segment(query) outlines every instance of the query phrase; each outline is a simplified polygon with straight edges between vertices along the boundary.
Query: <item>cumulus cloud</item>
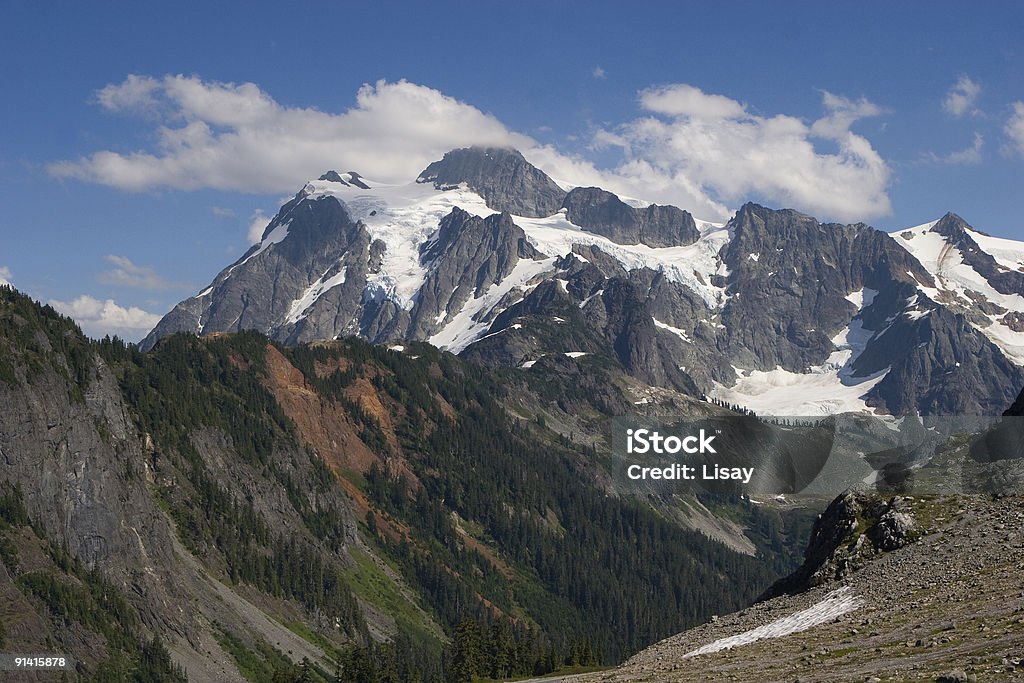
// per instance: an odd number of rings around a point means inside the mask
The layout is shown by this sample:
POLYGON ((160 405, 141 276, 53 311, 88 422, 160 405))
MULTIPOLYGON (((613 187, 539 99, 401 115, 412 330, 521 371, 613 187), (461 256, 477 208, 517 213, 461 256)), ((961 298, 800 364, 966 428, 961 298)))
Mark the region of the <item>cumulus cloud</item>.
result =
POLYGON ((210 188, 248 192, 290 192, 305 180, 332 168, 350 169, 377 180, 407 180, 451 148, 475 144, 526 148, 532 140, 511 132, 494 117, 430 88, 403 81, 362 86, 357 93, 355 106, 340 114, 279 104, 256 85, 213 82, 180 75, 160 78, 132 75, 121 83, 106 86, 95 95, 99 104, 108 111, 156 117, 156 148, 125 154, 103 150, 86 157, 54 163, 48 168, 54 176, 78 178, 132 191, 164 187, 183 189, 210 188))
POLYGON ((631 179, 643 179, 661 193, 674 187, 697 195, 709 204, 733 204, 754 196, 837 220, 859 220, 877 217, 892 212, 887 191, 891 169, 866 138, 851 131, 851 126, 862 118, 880 115, 881 109, 865 99, 853 100, 827 92, 823 93, 824 115, 810 124, 789 115, 762 116, 751 113, 744 104, 722 95, 705 93, 696 87, 683 84, 650 89, 640 92, 641 107, 652 113, 597 136, 597 142, 620 147, 626 159, 616 172, 631 179), (818 150, 819 141, 836 148, 834 152, 818 150))
POLYGON ((13 286, 11 280, 12 276, 9 267, 4 266, 0 266, 0 286, 13 286))
MULTIPOLYGON (((810 123, 789 115, 760 116, 739 101, 682 83, 645 90, 638 96, 643 115, 623 125, 595 131, 589 151, 621 149, 621 158, 602 168, 580 154, 567 154, 508 128, 496 118, 433 89, 405 81, 376 83, 359 88, 354 106, 340 114, 282 105, 254 84, 219 83, 179 75, 161 77, 131 76, 96 93, 96 102, 107 110, 153 121, 154 146, 127 154, 104 150, 79 159, 56 162, 49 167, 54 176, 81 179, 133 191, 167 187, 183 189, 209 188, 256 193, 287 193, 328 169, 355 170, 376 181, 406 182, 449 149, 471 145, 515 146, 536 165, 567 185, 597 185, 623 195, 684 207, 703 219, 727 219, 731 206, 752 197, 836 219, 869 219, 889 212, 889 168, 867 139, 850 129, 859 120, 882 113, 872 102, 823 93, 823 115, 810 123)), ((249 241, 257 242, 268 219, 260 212, 250 219, 249 241)))
POLYGON ((969 113, 973 115, 981 113, 974 105, 981 92, 981 86, 965 75, 961 75, 953 86, 948 91, 942 103, 943 109, 952 116, 959 118, 969 113))
POLYGON ((979 133, 975 131, 973 141, 970 146, 960 150, 955 151, 943 156, 937 155, 931 152, 927 156, 928 160, 938 163, 942 163, 952 165, 976 165, 981 163, 982 159, 982 150, 984 143, 984 137, 979 133))
POLYGON ((1018 101, 1012 104, 1013 112, 1004 127, 1004 131, 1009 139, 1010 143, 1007 148, 1008 153, 1024 156, 1024 102, 1018 101))
POLYGON ((123 307, 111 299, 103 301, 87 295, 83 295, 69 302, 53 299, 48 302, 56 310, 74 319, 81 327, 85 333, 93 337, 101 337, 105 335, 117 335, 127 340, 136 341, 141 338, 160 321, 160 316, 136 307, 123 307))
POLYGON ((136 264, 126 257, 110 254, 103 258, 114 267, 99 274, 96 279, 104 284, 151 290, 183 289, 186 285, 168 280, 157 273, 152 267, 136 264))

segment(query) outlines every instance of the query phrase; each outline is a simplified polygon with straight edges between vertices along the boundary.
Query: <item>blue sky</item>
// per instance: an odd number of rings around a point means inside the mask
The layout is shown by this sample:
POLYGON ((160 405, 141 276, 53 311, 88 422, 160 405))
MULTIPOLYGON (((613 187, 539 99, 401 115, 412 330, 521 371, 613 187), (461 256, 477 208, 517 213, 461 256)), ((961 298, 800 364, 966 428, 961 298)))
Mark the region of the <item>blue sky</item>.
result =
POLYGON ((0 22, 0 201, 0 278, 75 315, 89 332, 141 337, 148 322, 203 286, 248 247, 251 228, 312 176, 332 167, 383 179, 409 179, 446 148, 473 143, 515 144, 556 178, 662 202, 673 201, 703 218, 721 219, 746 200, 796 208, 825 219, 865 222, 890 230, 932 220, 950 209, 991 234, 1024 239, 1019 208, 1024 161, 1024 3, 962 3, 635 2, 223 3, 183 10, 178 3, 39 3, 7 1, 0 22))

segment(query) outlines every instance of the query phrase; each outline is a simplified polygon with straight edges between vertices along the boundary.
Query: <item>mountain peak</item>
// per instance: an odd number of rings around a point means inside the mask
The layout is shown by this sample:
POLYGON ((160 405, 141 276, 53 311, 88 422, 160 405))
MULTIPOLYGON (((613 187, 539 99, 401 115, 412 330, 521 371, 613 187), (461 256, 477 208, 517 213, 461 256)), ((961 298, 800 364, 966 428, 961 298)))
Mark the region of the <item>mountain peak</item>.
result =
POLYGON ((333 170, 329 170, 318 178, 318 181, 324 181, 338 183, 345 186, 354 186, 363 189, 370 189, 370 186, 364 182, 360 174, 353 171, 349 171, 344 174, 340 174, 333 170))
POLYGON ((318 178, 318 180, 323 181, 328 181, 333 182, 340 183, 344 185, 349 185, 337 172, 333 170, 329 170, 318 178))
POLYGON ((450 150, 440 160, 432 163, 416 178, 419 183, 433 183, 436 188, 444 189, 464 183, 481 195, 489 207, 497 212, 506 211, 512 214, 530 217, 545 217, 556 213, 560 208, 566 192, 542 171, 528 162, 519 151, 510 148, 492 147, 469 147, 450 150))

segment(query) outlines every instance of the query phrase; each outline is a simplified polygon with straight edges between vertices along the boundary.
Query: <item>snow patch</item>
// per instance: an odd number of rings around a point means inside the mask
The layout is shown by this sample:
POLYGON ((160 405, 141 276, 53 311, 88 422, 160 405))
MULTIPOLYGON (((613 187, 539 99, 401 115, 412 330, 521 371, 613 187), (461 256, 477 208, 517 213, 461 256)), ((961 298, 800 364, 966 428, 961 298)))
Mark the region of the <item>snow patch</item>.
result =
POLYGON ((429 343, 457 354, 482 335, 489 325, 485 322, 480 322, 508 293, 517 288, 526 289, 531 281, 539 275, 553 270, 555 257, 538 260, 520 259, 511 273, 499 283, 493 284, 481 295, 467 302, 457 314, 438 332, 429 338, 429 343))
POLYGON ((836 349, 823 364, 811 367, 804 373, 792 372, 779 367, 769 371, 734 369, 739 379, 731 388, 716 383, 709 395, 731 404, 738 404, 760 413, 774 415, 824 415, 848 412, 871 412, 862 397, 888 374, 889 368, 868 376, 859 377, 854 374, 853 363, 876 333, 864 328, 860 319, 854 318, 848 327, 831 339, 836 349))
POLYGON ((261 254, 273 245, 281 242, 287 237, 291 220, 283 222, 274 228, 259 244, 255 252, 246 257, 240 262, 230 268, 227 274, 228 276, 235 269, 243 265, 261 254))
POLYGON ((306 289, 301 297, 293 301, 285 321, 290 324, 296 323, 319 298, 326 291, 345 282, 348 267, 344 267, 336 274, 325 281, 326 273, 306 289))
POLYGON ((685 343, 692 343, 692 341, 683 329, 672 326, 652 317, 655 326, 669 331, 681 338, 685 343))
POLYGON ((573 245, 596 246, 629 270, 646 267, 661 272, 670 280, 682 283, 702 297, 709 307, 716 308, 723 305, 726 297, 725 288, 712 285, 712 276, 728 276, 729 272, 719 254, 731 237, 731 229, 726 225, 696 220, 700 238, 694 244, 676 247, 653 248, 643 244, 625 245, 618 244, 602 236, 583 230, 568 221, 563 211, 544 218, 513 217, 514 222, 523 228, 528 240, 537 250, 550 256, 570 254, 573 250, 573 245))
POLYGON ((684 659, 699 655, 717 652, 753 643, 762 639, 777 638, 804 631, 828 622, 857 609, 862 605, 862 600, 852 593, 848 587, 843 587, 828 594, 818 603, 806 609, 742 633, 717 640, 683 655, 684 659))
POLYGON ((863 287, 861 289, 847 294, 845 298, 852 303, 859 309, 865 308, 871 305, 879 291, 863 287))

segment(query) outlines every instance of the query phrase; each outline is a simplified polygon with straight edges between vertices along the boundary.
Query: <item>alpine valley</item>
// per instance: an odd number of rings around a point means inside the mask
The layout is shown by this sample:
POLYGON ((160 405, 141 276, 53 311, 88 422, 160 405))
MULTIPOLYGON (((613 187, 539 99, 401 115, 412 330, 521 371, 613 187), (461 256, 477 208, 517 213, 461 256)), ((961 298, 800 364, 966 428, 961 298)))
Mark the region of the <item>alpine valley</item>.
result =
MULTIPOLYGON (((835 500, 629 493, 615 481, 607 431, 611 417, 837 414, 988 416, 1022 412, 1024 377, 1024 244, 987 236, 951 212, 931 223, 888 234, 863 224, 822 223, 799 212, 746 204, 724 225, 702 221, 688 212, 550 178, 513 149, 453 149, 406 184, 383 184, 354 172, 327 171, 282 206, 257 243, 195 296, 177 304, 139 345, 86 338, 72 321, 7 286, 0 292, 0 652, 62 652, 74 661, 65 678, 90 681, 474 681, 579 673, 630 661, 614 675, 628 681, 678 679, 683 656, 711 654, 710 666, 757 681, 758 670, 704 647, 774 622, 795 609, 816 624, 854 612, 865 599, 893 642, 914 631, 902 619, 941 628, 906 610, 890 619, 883 584, 924 602, 916 583, 927 538, 958 568, 975 548, 996 558, 1002 540, 970 544, 966 537, 977 519, 1008 535, 997 596, 985 608, 1011 620, 1012 562, 1019 562, 1019 498, 913 498, 849 493, 835 500), (860 597, 844 592, 855 574, 860 597)), ((1017 474, 1007 464, 976 464, 980 476, 1017 474)), ((965 441, 940 454, 969 461, 965 441)), ((850 675, 878 672, 853 655, 850 675)), ((14 680, 52 680, 53 672, 16 674, 14 680)), ((790 647, 785 668, 807 658, 790 647)))

